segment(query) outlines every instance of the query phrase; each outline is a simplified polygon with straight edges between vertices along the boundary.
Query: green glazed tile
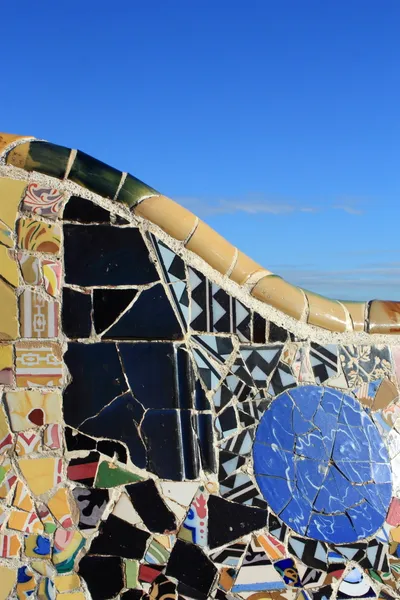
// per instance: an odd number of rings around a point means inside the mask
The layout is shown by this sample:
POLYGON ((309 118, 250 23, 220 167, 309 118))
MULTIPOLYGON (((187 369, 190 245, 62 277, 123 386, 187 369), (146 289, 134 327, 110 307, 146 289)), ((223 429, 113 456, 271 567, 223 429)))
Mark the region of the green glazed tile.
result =
POLYGON ((122 176, 122 172, 80 151, 78 151, 70 172, 68 178, 73 181, 94 192, 104 197, 113 198, 116 193, 122 176))
POLYGON ((99 465, 95 482, 95 488, 111 488, 116 486, 139 481, 143 479, 143 478, 134 473, 128 471, 119 467, 113 463, 104 461, 99 465))
POLYGON ((133 176, 128 174, 120 191, 117 198, 118 201, 128 205, 130 207, 135 206, 143 197, 155 194, 158 194, 158 192, 138 179, 133 176))
POLYGON ((31 141, 28 155, 25 164, 25 169, 28 171, 37 171, 60 179, 64 178, 71 150, 65 147, 46 142, 36 141, 31 141))
POLYGON ((130 559, 124 559, 125 567, 126 587, 130 589, 135 589, 138 585, 138 561, 130 559))
POLYGON ((54 531, 58 528, 57 527, 55 524, 51 523, 45 523, 44 528, 45 532, 50 534, 55 532, 54 531))

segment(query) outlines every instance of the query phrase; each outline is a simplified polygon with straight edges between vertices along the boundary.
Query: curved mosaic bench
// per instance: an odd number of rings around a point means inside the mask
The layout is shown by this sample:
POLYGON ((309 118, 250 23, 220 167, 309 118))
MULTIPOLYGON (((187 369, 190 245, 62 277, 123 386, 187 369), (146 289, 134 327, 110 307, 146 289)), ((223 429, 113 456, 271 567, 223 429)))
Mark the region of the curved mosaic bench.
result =
POLYGON ((0 133, 0 598, 73 600, 190 599, 310 600, 362 598, 396 599, 400 591, 400 500, 399 305, 393 302, 352 303, 329 300, 293 286, 246 257, 193 214, 127 173, 122 173, 83 153, 31 138, 0 133))

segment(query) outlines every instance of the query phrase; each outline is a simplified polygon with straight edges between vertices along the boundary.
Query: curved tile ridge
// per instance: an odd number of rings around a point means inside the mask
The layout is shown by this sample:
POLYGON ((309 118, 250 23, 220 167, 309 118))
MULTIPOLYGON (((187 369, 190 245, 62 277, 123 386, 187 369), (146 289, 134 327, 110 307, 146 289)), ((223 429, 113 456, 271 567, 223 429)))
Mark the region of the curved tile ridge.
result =
POLYGON ((353 302, 332 300, 295 286, 267 270, 235 247, 191 212, 146 184, 132 175, 122 172, 79 150, 74 150, 31 137, 0 133, 0 156, 3 163, 17 167, 29 172, 36 171, 59 179, 71 181, 105 198, 127 205, 135 215, 152 222, 172 237, 182 242, 187 249, 199 256, 218 272, 240 285, 247 287, 253 297, 296 319, 333 332, 355 331, 376 334, 400 334, 400 303, 375 300, 368 302, 353 302))

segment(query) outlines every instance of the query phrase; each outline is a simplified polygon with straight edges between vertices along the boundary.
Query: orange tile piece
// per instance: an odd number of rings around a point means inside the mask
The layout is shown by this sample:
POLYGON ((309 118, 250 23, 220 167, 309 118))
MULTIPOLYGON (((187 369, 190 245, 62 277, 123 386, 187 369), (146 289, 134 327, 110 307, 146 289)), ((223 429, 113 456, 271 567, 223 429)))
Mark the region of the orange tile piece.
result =
POLYGON ((30 512, 34 510, 33 502, 25 485, 20 481, 18 481, 16 487, 13 500, 13 506, 27 512, 30 512))
POLYGON ((73 499, 68 489, 64 488, 59 488, 47 503, 47 505, 53 515, 65 529, 73 526, 75 520, 73 514, 75 506, 73 499))
POLYGON ((33 459, 25 458, 19 460, 19 466, 28 486, 34 495, 41 495, 51 490, 56 485, 61 482, 61 474, 62 464, 61 459, 47 457, 45 458, 37 458, 33 459))
POLYGON ((306 306, 305 299, 301 290, 287 282, 278 276, 274 275, 267 275, 258 281, 251 292, 252 296, 265 303, 272 306, 277 309, 294 318, 299 320, 301 318, 306 306))
POLYGON ((199 220, 198 226, 186 245, 186 248, 199 256, 213 268, 222 274, 226 274, 232 265, 235 255, 235 247, 205 223, 199 220))
POLYGON ((28 513, 24 511, 17 509, 13 509, 9 517, 7 525, 10 529, 14 529, 26 533, 36 533, 38 534, 43 533, 44 529, 43 525, 35 512, 28 513))
POLYGON ((185 240, 191 232, 196 222, 196 216, 191 212, 165 196, 161 195, 157 196, 152 196, 140 202, 134 209, 134 213, 138 216, 142 217, 157 225, 174 238, 181 241, 185 240))
MULTIPOLYGON (((59 575, 54 578, 55 587, 58 592, 65 592, 72 591, 80 587, 80 580, 78 574, 70 574, 66 575, 59 575)), ((66 596, 62 596, 63 599, 66 596)))
POLYGON ((369 319, 368 317, 369 324, 368 329, 369 333, 378 333, 389 334, 400 333, 400 302, 375 300, 371 302, 369 309, 369 319))
POLYGON ((346 312, 339 302, 332 300, 305 290, 309 306, 308 323, 334 332, 345 332, 347 323, 346 312))

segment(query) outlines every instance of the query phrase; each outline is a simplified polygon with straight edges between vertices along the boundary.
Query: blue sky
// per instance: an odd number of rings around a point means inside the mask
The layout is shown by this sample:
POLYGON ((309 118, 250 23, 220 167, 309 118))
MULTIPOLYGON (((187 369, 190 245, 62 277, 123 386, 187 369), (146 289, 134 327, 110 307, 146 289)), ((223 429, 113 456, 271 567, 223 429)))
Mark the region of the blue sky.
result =
POLYGON ((3 131, 30 134, 67 146, 79 148, 123 170, 127 170, 192 209, 228 239, 265 266, 294 283, 332 297, 347 299, 400 298, 399 190, 400 186, 400 5, 398 0, 221 0, 61 0, 21 1, 2 5, 2 64, 0 104, 3 131))

